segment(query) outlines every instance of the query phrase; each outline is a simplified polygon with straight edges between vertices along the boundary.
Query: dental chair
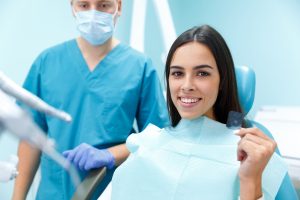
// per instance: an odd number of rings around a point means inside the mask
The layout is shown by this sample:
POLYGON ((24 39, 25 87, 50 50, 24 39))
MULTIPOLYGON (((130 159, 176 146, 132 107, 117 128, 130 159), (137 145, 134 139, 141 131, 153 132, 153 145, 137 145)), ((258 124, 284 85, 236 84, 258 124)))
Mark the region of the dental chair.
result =
MULTIPOLYGON (((251 68, 244 66, 235 67, 235 71, 237 80, 239 100, 240 100, 242 107, 246 115, 252 107, 254 101, 255 93, 255 84, 256 86, 255 72, 251 68)), ((85 190, 85 196, 84 200, 87 200, 91 198, 92 194, 105 175, 106 167, 95 170, 92 170, 88 176, 84 180, 81 184, 85 190)), ((297 194, 293 185, 291 179, 287 173, 276 196, 276 200, 298 200, 297 194)), ((262 125, 259 123, 251 120, 247 120, 248 126, 253 127, 257 127, 260 129, 271 138, 273 138, 272 134, 262 125)), ((78 191, 76 191, 72 199, 72 200, 76 200, 83 199, 78 197, 78 191)), ((276 152, 280 155, 280 153, 277 147, 276 152)))
MULTIPOLYGON (((243 109, 246 115, 249 112, 252 107, 254 101, 255 93, 255 87, 256 83, 255 72, 251 68, 244 66, 237 66, 239 67, 235 67, 235 71, 236 75, 238 90, 239 99, 241 103, 243 109)), ((281 185, 276 197, 276 200, 298 200, 297 196, 296 191, 288 174, 287 173, 281 185)), ((247 124, 251 127, 256 127, 263 131, 263 132, 271 138, 274 139, 272 135, 268 129, 261 124, 255 121, 251 120, 247 120, 247 124)), ((277 147, 276 152, 277 154, 281 155, 278 148, 277 147)))

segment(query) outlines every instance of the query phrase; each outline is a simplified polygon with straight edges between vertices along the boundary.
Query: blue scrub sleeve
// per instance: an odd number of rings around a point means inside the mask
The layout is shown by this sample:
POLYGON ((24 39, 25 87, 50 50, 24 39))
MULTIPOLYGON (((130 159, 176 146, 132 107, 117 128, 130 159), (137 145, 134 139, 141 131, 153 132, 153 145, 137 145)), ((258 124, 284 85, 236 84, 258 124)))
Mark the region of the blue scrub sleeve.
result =
MULTIPOLYGON (((23 88, 27 90, 40 98, 41 98, 41 77, 40 68, 42 61, 43 60, 39 57, 38 57, 33 64, 27 76, 23 85, 23 88)), ((45 116, 44 114, 37 111, 26 106, 22 104, 21 105, 21 106, 30 112, 31 116, 33 119, 39 126, 44 132, 47 132, 48 128, 46 123, 45 116)))
POLYGON ((144 130, 149 123, 151 123, 161 128, 165 127, 169 124, 166 103, 164 99, 161 86, 157 72, 153 66, 151 61, 149 58, 145 64, 145 69, 141 89, 138 108, 137 113, 137 124, 140 131, 144 130))

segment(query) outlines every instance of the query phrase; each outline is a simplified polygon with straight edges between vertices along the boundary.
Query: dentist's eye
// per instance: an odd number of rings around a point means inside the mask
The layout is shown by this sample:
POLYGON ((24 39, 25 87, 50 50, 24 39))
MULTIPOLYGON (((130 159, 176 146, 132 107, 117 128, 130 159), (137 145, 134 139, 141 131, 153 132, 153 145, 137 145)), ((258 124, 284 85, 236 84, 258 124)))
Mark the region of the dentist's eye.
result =
POLYGON ((87 9, 88 8, 88 4, 84 3, 80 3, 78 4, 79 8, 83 9, 87 9))
POLYGON ((105 3, 103 3, 98 6, 101 8, 105 8, 109 7, 109 5, 105 3))
POLYGON ((112 4, 108 2, 102 2, 98 4, 98 8, 99 10, 104 12, 108 12, 113 8, 113 4, 112 4))

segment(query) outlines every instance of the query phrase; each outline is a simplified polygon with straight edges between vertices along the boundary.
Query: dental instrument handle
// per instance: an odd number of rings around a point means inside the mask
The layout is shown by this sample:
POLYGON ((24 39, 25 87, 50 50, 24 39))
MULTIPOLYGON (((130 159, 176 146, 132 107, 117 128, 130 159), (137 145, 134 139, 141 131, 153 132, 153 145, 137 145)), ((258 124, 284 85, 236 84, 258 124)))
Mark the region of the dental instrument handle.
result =
POLYGON ((54 116, 68 122, 72 121, 72 117, 68 114, 64 112, 54 108, 41 100, 36 96, 19 86, 11 80, 0 71, 0 89, 11 96, 12 96, 28 105, 29 106, 37 110, 45 113, 49 115, 54 116))
POLYGON ((0 182, 7 182, 15 178, 18 174, 16 167, 17 166, 13 164, 8 162, 0 162, 0 182))

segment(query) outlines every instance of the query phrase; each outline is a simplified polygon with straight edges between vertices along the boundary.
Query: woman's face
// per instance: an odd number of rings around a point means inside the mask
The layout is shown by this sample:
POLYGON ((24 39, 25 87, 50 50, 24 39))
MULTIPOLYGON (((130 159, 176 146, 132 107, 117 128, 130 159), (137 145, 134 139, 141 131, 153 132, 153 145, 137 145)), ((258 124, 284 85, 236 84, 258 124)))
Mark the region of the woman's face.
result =
POLYGON ((187 119, 194 119, 203 115, 215 120, 213 110, 213 106, 217 98, 219 89, 220 77, 216 62, 208 47, 197 42, 189 42, 176 50, 173 56, 170 66, 169 84, 171 97, 173 102, 181 117, 187 119))

